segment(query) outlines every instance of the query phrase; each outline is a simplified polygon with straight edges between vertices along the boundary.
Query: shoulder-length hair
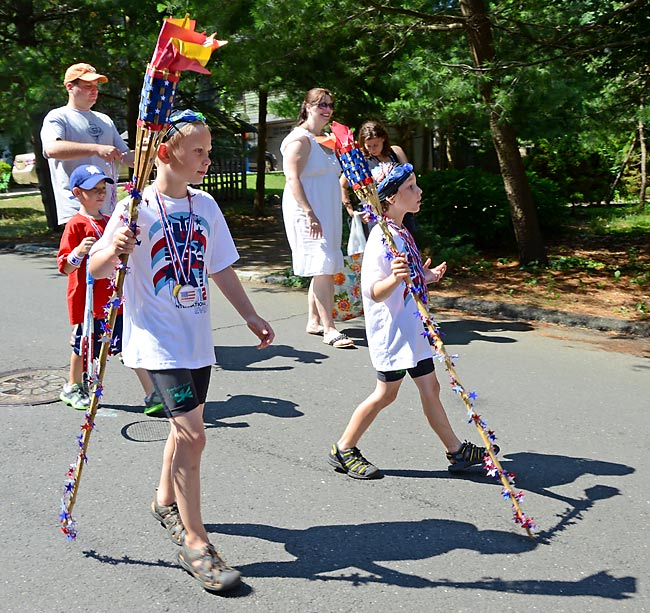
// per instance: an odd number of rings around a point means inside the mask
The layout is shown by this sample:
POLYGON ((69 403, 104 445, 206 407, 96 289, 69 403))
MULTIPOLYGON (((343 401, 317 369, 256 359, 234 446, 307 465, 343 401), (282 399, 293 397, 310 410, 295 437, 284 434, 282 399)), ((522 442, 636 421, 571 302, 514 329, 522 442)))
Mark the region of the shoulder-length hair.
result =
POLYGON ((391 145, 387 131, 382 124, 376 121, 367 121, 360 126, 358 137, 358 142, 363 153, 367 155, 368 153, 365 147, 365 142, 370 139, 379 138, 383 138, 383 147, 381 153, 384 156, 389 156, 391 152, 391 145))
POLYGON ((306 94, 301 106, 298 118, 298 126, 308 118, 307 107, 309 105, 317 104, 320 102, 327 96, 334 102, 334 97, 330 91, 324 88, 317 87, 309 90, 306 94))

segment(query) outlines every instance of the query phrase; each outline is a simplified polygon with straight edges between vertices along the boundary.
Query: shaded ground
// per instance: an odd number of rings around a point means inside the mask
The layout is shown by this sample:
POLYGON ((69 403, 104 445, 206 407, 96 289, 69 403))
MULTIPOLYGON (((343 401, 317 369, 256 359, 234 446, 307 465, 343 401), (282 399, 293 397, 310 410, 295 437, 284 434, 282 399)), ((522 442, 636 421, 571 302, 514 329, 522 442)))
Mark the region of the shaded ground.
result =
MULTIPOLYGON (((650 322, 650 238, 647 233, 598 235, 581 226, 577 218, 563 238, 548 247, 552 267, 545 269, 521 269, 514 254, 505 248, 482 254, 479 259, 464 266, 451 266, 444 280, 434 288, 435 293, 443 297, 473 298, 515 305, 523 305, 632 322, 650 322)), ((261 218, 225 208, 225 213, 241 257, 237 265, 238 270, 254 272, 290 272, 291 256, 284 230, 279 199, 271 199, 267 205, 267 215, 261 218)), ((8 241, 0 246, 9 247, 19 242, 26 242, 58 246, 60 231, 8 241)), ((9 209, 4 213, 16 215, 16 211, 9 209)))
POLYGON ((524 304, 544 308, 631 321, 650 321, 650 257, 647 238, 641 235, 616 238, 583 234, 571 240, 571 244, 558 244, 549 246, 549 255, 553 267, 548 269, 522 269, 512 255, 485 254, 483 265, 473 265, 450 271, 449 278, 436 291, 442 294, 502 301, 513 304, 524 304))
MULTIPOLYGON (((562 241, 548 247, 553 269, 521 269, 514 255, 506 250, 483 254, 478 262, 449 270, 446 279, 433 290, 440 295, 483 299, 631 321, 650 321, 650 254, 647 234, 598 236, 580 229, 579 224, 562 241)), ((280 206, 276 203, 267 207, 268 216, 259 219, 246 215, 225 213, 242 258, 237 268, 266 267, 270 272, 288 269, 291 265, 290 251, 285 237, 280 206)))
POLYGON ((269 214, 260 218, 224 210, 233 237, 240 255, 240 260, 236 263, 237 270, 266 270, 270 273, 282 271, 289 271, 291 267, 291 252, 287 241, 282 219, 281 208, 279 204, 267 206, 269 214))

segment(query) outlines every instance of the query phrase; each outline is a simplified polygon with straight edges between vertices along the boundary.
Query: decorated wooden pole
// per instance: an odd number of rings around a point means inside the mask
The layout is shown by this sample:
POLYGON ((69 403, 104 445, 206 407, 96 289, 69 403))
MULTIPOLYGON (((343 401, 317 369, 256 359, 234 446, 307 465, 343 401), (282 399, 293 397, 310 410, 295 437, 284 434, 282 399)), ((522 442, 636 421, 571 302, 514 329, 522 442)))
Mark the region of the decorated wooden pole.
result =
MULTIPOLYGON (((410 282, 408 287, 418 309, 418 315, 426 327, 426 331, 434 347, 436 360, 444 362, 453 391, 459 395, 467 410, 468 422, 475 425, 487 451, 483 462, 488 475, 499 478, 503 486, 502 494, 504 498, 511 501, 514 521, 522 527, 532 539, 536 528, 532 518, 527 517, 521 509, 520 502, 524 497, 523 493, 514 491, 515 474, 504 472, 493 448, 496 437, 493 431, 488 428, 486 422, 475 412, 473 402, 477 395, 473 392, 468 392, 462 385, 456 372, 454 363, 441 340, 438 327, 432 319, 426 304, 410 282)), ((383 233, 390 257, 399 255, 393 236, 386 221, 375 182, 365 158, 348 127, 332 121, 332 131, 336 139, 335 152, 347 181, 361 200, 366 202, 370 208, 369 212, 379 225, 383 233)))
MULTIPOLYGON (((137 125, 133 181, 128 187, 130 198, 128 217, 124 221, 133 232, 137 234, 137 220, 142 191, 148 182, 159 147, 169 126, 169 118, 181 72, 185 70, 209 74, 205 67, 214 49, 225 45, 227 41, 221 41, 194 31, 195 23, 187 14, 184 19, 164 19, 152 59, 147 68, 142 86, 137 125)), ((103 381, 116 317, 123 300, 123 286, 127 270, 128 254, 123 254, 120 258, 113 284, 114 293, 105 309, 107 315, 102 328, 101 347, 90 381, 90 405, 81 428, 81 434, 77 437, 79 450, 75 463, 70 466, 67 473, 59 518, 61 531, 71 540, 77 536, 76 522, 71 515, 77 497, 79 485, 84 466, 87 462, 87 451, 91 433, 95 425, 94 421, 103 391, 103 381)))

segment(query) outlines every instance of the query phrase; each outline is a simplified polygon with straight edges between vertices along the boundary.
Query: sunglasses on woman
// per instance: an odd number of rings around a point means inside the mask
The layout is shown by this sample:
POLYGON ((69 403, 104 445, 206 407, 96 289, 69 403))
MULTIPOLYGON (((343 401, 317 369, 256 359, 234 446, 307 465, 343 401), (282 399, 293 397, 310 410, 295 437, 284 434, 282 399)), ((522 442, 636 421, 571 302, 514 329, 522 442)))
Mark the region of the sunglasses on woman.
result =
POLYGON ((318 102, 320 103, 316 103, 312 104, 312 106, 316 106, 320 109, 328 109, 334 110, 335 106, 333 102, 329 103, 325 102, 318 102))

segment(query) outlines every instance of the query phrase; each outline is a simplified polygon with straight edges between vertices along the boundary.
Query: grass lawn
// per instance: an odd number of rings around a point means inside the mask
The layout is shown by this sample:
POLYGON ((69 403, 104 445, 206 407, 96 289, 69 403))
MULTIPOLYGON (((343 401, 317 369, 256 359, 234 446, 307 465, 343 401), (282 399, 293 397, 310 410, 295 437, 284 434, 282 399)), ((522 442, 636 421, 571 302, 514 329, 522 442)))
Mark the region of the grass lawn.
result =
MULTIPOLYGON (((60 235, 60 230, 52 231, 48 227, 40 194, 15 197, 0 198, 0 245, 15 242, 58 242, 60 235)), ((265 189, 267 196, 281 195, 285 181, 284 175, 278 172, 265 174, 265 189)), ((256 178, 255 174, 248 174, 246 178, 247 194, 246 202, 231 205, 240 213, 248 209, 252 209, 256 178)), ((126 196, 125 188, 119 188, 118 195, 120 199, 126 196)), ((225 209, 231 208, 228 204, 225 209)))
MULTIPOLYGON (((519 303, 593 315, 642 320, 650 318, 650 251, 650 205, 641 211, 636 203, 606 207, 578 207, 572 212, 571 221, 552 236, 546 236, 550 261, 548 267, 520 267, 515 255, 497 246, 488 253, 456 254, 451 252, 443 254, 449 266, 447 277, 435 288, 436 293, 465 297, 481 296, 485 299, 510 303, 519 303)), ((0 247, 25 242, 59 245, 61 230, 51 231, 47 226, 40 194, 0 199, 0 247)), ((258 239, 266 231, 281 231, 281 211, 276 202, 268 206, 266 218, 252 216, 256 175, 247 175, 247 197, 245 202, 229 203, 222 207, 230 225, 243 236, 252 230, 258 239)), ((285 181, 283 173, 265 174, 266 197, 281 196, 285 181)), ((427 237, 419 237, 422 242, 426 252, 427 237)), ((431 257, 436 261, 443 255, 431 253, 431 257)))

